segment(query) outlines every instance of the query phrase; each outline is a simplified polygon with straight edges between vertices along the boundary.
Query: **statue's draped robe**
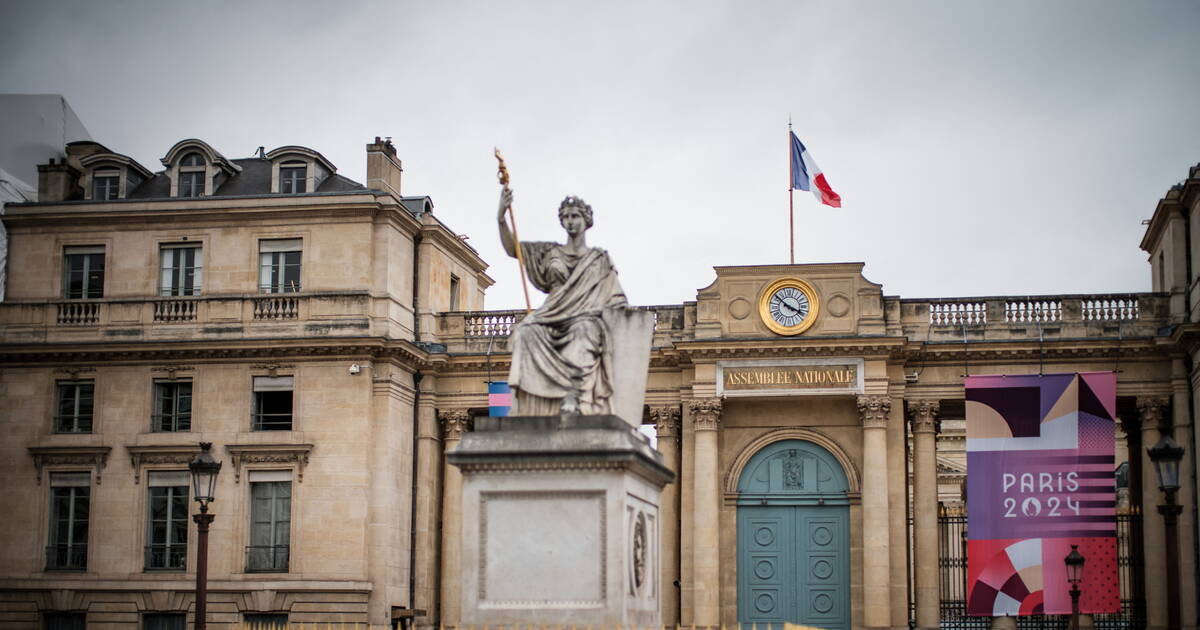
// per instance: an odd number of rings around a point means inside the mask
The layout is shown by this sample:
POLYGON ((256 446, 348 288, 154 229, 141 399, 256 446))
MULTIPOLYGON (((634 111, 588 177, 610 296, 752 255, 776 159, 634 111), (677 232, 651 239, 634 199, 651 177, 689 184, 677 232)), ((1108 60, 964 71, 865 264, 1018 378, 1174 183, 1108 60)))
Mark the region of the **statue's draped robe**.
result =
POLYGON ((607 252, 598 248, 590 248, 580 254, 572 254, 562 245, 550 242, 521 242, 527 275, 534 287, 549 294, 544 303, 516 325, 511 336, 512 362, 508 381, 514 392, 514 415, 558 415, 563 398, 575 387, 580 387, 579 412, 586 415, 611 413, 611 398, 613 390, 611 335, 600 315, 605 308, 625 306, 627 302, 607 252))

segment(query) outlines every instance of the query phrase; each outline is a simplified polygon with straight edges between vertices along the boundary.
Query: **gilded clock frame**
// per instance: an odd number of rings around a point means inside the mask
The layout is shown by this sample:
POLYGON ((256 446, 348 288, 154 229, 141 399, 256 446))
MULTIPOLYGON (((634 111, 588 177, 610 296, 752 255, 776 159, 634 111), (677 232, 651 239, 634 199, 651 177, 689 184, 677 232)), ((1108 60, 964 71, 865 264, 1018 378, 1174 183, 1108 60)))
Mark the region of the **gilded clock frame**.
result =
POLYGON ((777 334, 787 336, 799 335, 809 329, 815 322, 820 310, 820 303, 818 295, 814 287, 806 281, 792 277, 785 277, 770 283, 762 292, 758 301, 758 309, 761 320, 768 329, 777 334), (794 288, 805 294, 809 301, 810 306, 808 314, 800 323, 794 326, 784 326, 775 321, 771 316, 769 307, 771 298, 777 291, 788 287, 794 288))

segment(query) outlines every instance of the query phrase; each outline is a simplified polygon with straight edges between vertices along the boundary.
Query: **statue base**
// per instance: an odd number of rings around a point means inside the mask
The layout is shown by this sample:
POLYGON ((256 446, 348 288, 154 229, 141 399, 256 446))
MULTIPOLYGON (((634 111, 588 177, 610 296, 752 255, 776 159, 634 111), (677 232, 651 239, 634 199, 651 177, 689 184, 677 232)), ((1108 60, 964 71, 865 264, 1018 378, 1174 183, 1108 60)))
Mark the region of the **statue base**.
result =
POLYGON ((675 477, 647 439, 616 415, 481 418, 446 457, 463 472, 462 624, 480 626, 514 624, 596 626, 628 625, 661 626, 660 539, 659 500, 661 489, 675 477))

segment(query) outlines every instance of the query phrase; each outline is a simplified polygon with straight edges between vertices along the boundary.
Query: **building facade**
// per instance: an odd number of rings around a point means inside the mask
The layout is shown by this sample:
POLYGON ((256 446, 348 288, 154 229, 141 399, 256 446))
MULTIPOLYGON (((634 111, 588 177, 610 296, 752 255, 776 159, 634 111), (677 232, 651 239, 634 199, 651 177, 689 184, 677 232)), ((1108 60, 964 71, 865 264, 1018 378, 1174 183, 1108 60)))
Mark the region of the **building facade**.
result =
MULTIPOLYGON (((230 161, 199 140, 177 143, 156 173, 93 142, 70 145, 66 162, 41 166, 40 203, 10 206, 11 264, 9 298, 0 307, 0 392, 5 409, 0 503, 12 507, 0 528, 0 626, 85 620, 89 627, 144 627, 185 621, 193 608, 195 533, 182 470, 204 440, 223 461, 210 544, 210 616, 215 626, 248 620, 353 621, 386 628, 394 608, 423 611, 416 625, 457 625, 461 596, 461 475, 444 457, 488 408, 487 382, 507 374, 507 335, 523 312, 482 310, 487 266, 456 234, 435 220, 429 199, 400 194, 400 163, 390 142, 369 143, 366 184, 343 179, 317 151, 289 146, 230 161)), ((1165 628, 1167 580, 1161 494, 1145 449, 1167 431, 1185 448, 1178 565, 1184 628, 1196 626, 1195 364, 1197 313, 1190 223, 1200 210, 1200 171, 1161 200, 1141 245, 1151 257, 1152 293, 911 299, 888 295, 857 263, 717 267, 713 283, 684 304, 646 307, 657 316, 643 417, 678 479, 663 492, 661 541, 664 624, 701 625, 794 621, 830 628, 925 628, 942 624, 950 577, 941 568, 939 509, 962 504, 965 375, 1116 371, 1120 431, 1116 464, 1124 465, 1129 513, 1140 513, 1127 592, 1151 628, 1165 628)))

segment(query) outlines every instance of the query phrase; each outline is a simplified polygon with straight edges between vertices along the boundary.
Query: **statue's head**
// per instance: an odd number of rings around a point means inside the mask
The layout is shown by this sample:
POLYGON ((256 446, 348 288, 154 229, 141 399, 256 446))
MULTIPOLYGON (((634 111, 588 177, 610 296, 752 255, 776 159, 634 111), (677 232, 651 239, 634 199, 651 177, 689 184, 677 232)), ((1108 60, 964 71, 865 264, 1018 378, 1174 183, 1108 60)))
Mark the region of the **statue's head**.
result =
POLYGON ((580 198, 573 196, 568 196, 561 202, 558 212, 560 224, 568 209, 576 209, 583 217, 588 228, 593 227, 593 212, 591 206, 586 203, 580 198))

